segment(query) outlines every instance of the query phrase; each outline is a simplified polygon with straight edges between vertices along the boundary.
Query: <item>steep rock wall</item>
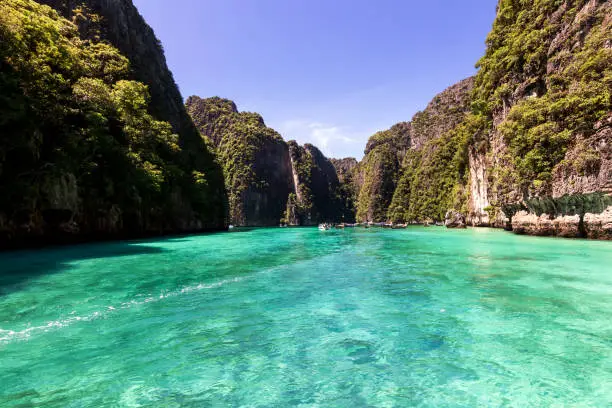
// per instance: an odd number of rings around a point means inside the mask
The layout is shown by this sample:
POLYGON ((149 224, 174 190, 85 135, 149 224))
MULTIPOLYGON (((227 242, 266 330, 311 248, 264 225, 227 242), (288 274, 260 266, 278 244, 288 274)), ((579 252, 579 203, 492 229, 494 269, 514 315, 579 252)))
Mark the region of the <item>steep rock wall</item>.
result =
POLYGON ((192 95, 186 102, 187 109, 204 138, 213 146, 223 168, 230 201, 231 224, 243 226, 270 226, 286 223, 290 225, 314 225, 321 222, 340 222, 343 218, 353 219, 351 209, 347 209, 352 203, 349 199, 343 200, 341 184, 333 164, 315 147, 309 144, 300 147, 295 141, 285 142, 279 134, 266 126, 262 117, 255 113, 239 112, 233 101, 216 97, 204 99, 192 95))
POLYGON ((81 1, 77 4, 57 1, 42 2, 55 7, 66 19, 45 5, 29 0, 7 0, 0 3, 3 17, 0 21, 0 76, 3 83, 0 101, 0 197, 0 247, 11 247, 182 232, 223 229, 227 224, 227 201, 220 169, 184 111, 171 109, 181 98, 169 72, 159 43, 129 1, 81 1), (29 36, 22 36, 19 30, 28 30, 29 36))
POLYGON ((498 15, 488 39, 487 52, 481 61, 474 98, 476 104, 484 107, 482 115, 490 115, 492 125, 488 132, 486 157, 482 155, 469 158, 473 169, 480 168, 485 161, 487 186, 486 191, 472 191, 470 208, 475 217, 474 224, 479 225, 483 220, 480 215, 490 213, 494 225, 510 224, 515 232, 539 235, 556 235, 570 237, 612 238, 601 224, 606 225, 606 206, 592 204, 592 197, 608 197, 612 191, 612 166, 611 162, 612 120, 610 90, 612 86, 612 4, 606 1, 590 0, 566 2, 515 3, 503 0, 498 4, 498 15), (589 219, 599 226, 589 230, 589 219), (566 207, 567 202, 579 202, 583 204, 566 207), (502 66, 504 59, 513 62, 502 66))
POLYGON ((315 225, 321 222, 340 222, 346 210, 345 204, 340 197, 340 184, 336 170, 331 161, 322 154, 319 149, 310 144, 300 145, 294 141, 289 141, 288 143, 295 184, 295 189, 288 199, 286 214, 286 222, 291 225, 315 225))
POLYGON ((401 157, 397 186, 383 216, 393 222, 441 222, 448 210, 455 205, 459 195, 465 194, 464 190, 456 190, 454 186, 460 182, 459 178, 463 179, 468 170, 465 162, 458 161, 456 157, 466 149, 462 134, 452 133, 470 111, 470 95, 473 85, 473 78, 468 78, 448 88, 435 97, 423 111, 415 114, 409 125, 409 150, 401 157), (459 176, 460 171, 465 174, 459 176))
POLYGON ((403 122, 397 124, 385 131, 378 132, 369 139, 364 152, 364 157, 359 164, 356 177, 358 189, 356 219, 361 222, 380 222, 386 219, 387 210, 392 200, 399 176, 400 167, 405 155, 410 149, 412 128, 410 123, 403 122))
POLYGON ((213 145, 225 174, 226 186, 230 201, 230 222, 235 225, 246 226, 269 226, 278 225, 284 213, 288 196, 294 189, 294 184, 288 146, 277 132, 266 126, 262 118, 258 114, 238 111, 235 104, 229 100, 216 97, 204 99, 192 95, 186 102, 186 107, 204 138, 213 145))
MULTIPOLYGON (((186 158, 193 167, 206 174, 210 181, 209 185, 222 186, 222 172, 211 153, 201 139, 191 119, 185 109, 182 97, 167 64, 162 46, 158 38, 130 0, 38 0, 39 3, 48 5, 78 24, 84 36, 91 35, 92 31, 100 35, 101 39, 109 42, 129 59, 132 78, 147 85, 151 96, 150 112, 157 119, 169 122, 178 136, 186 158), (79 24, 81 20, 73 11, 83 6, 102 18, 93 30, 89 21, 79 24)), ((212 228, 224 228, 227 224, 227 197, 224 190, 217 189, 206 193, 209 201, 216 203, 208 210, 212 212, 205 223, 212 228)))
POLYGON ((357 196, 359 189, 357 182, 357 176, 358 163, 355 158, 332 159, 330 160, 334 167, 340 183, 338 193, 342 211, 341 215, 342 221, 349 223, 354 223, 356 220, 356 208, 357 196))
MULTIPOLYGON (((386 218, 396 222, 439 220, 447 209, 461 211, 470 225, 502 227, 520 233, 574 237, 611 238, 608 203, 612 187, 611 153, 612 135, 611 93, 612 85, 612 3, 600 0, 523 2, 499 0, 497 19, 487 40, 487 52, 478 64, 480 69, 477 76, 454 86, 435 98, 425 111, 416 115, 410 123, 411 150, 404 155, 399 178, 386 218)), ((364 174, 361 194, 374 204, 386 201, 372 198, 378 192, 367 190, 369 176, 364 174)), ((381 169, 374 167, 374 174, 380 177, 381 169)))

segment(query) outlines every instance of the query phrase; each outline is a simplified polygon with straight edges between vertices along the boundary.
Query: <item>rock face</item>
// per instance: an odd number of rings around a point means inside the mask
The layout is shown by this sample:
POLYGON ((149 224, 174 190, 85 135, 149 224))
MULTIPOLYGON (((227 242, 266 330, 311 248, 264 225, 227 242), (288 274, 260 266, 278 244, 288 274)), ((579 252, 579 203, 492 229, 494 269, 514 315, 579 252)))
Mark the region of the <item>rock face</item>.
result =
POLYGON ((466 228, 466 221, 465 216, 457 211, 453 210, 449 210, 445 216, 445 226, 448 228, 466 228))
POLYGON ((410 149, 411 137, 411 124, 404 122, 395 125, 388 130, 377 133, 370 138, 364 152, 365 156, 359 165, 357 177, 357 184, 359 188, 356 219, 361 222, 380 222, 386 220, 387 210, 391 202, 397 183, 401 163, 406 153, 410 149))
POLYGON ((390 204, 381 213, 379 221, 387 219, 393 222, 440 222, 444 220, 447 210, 454 206, 461 208, 455 201, 457 192, 452 191, 456 176, 455 172, 466 171, 465 165, 455 159, 455 155, 463 149, 456 140, 462 136, 451 133, 465 117, 470 108, 470 95, 473 85, 473 78, 468 78, 448 88, 434 98, 424 111, 417 113, 409 124, 403 127, 409 131, 404 136, 408 141, 409 148, 397 158, 399 163, 397 187, 392 193, 390 204))
POLYGON ((1 3, 3 14, 11 13, 11 24, 0 27, 3 36, 0 57, 3 82, 0 109, 1 122, 0 165, 0 247, 80 241, 107 238, 222 229, 227 227, 227 198, 223 184, 223 174, 183 107, 181 96, 167 67, 161 45, 129 0, 94 0, 76 1, 44 0, 39 2, 6 0, 1 3), (24 43, 15 39, 14 29, 29 19, 35 27, 27 29, 38 32, 24 43), (134 98, 131 111, 121 109, 130 96, 134 98), (53 58, 49 54, 55 46, 58 50, 53 58), (51 6, 59 15, 39 3, 51 6), (153 144, 146 138, 157 138, 153 144))
POLYGON ((583 218, 584 227, 586 233, 586 237, 594 239, 603 239, 612 240, 612 206, 608 206, 602 213, 586 213, 583 218))
MULTIPOLYGON (((194 167, 206 175, 211 180, 210 184, 222 186, 222 172, 213 155, 202 141, 198 132, 185 109, 182 96, 167 65, 162 45, 152 29, 141 16, 131 0, 38 0, 39 3, 49 5, 65 17, 78 23, 78 18, 73 11, 83 6, 101 17, 99 28, 100 37, 114 46, 129 59, 132 78, 147 85, 151 96, 150 113, 159 120, 168 121, 179 136, 180 144, 184 150, 186 158, 194 167)), ((209 199, 216 202, 215 209, 210 220, 205 223, 211 228, 224 228, 227 224, 227 198, 224 190, 210 191, 209 199)), ((82 36, 88 36, 92 30, 88 24, 80 25, 82 36)))
POLYGON ((583 0, 569 7, 568 3, 543 2, 539 5, 527 4, 519 5, 501 1, 498 7, 499 15, 489 36, 489 45, 478 75, 476 97, 486 101, 492 125, 483 139, 486 149, 475 149, 470 158, 470 188, 469 206, 472 224, 502 226, 509 223, 515 232, 542 235, 607 238, 605 233, 589 233, 588 220, 597 218, 585 214, 604 214, 606 206, 592 204, 593 197, 603 197, 612 193, 612 115, 610 111, 609 85, 612 74, 612 52, 610 40, 612 29, 612 3, 603 1, 583 0), (522 59, 500 71, 498 63, 511 44, 519 45, 515 56, 522 59), (539 30, 538 49, 532 49, 523 40, 535 30, 539 30), (520 14, 527 21, 526 25, 510 18, 520 14), (580 107, 573 104, 576 99, 584 101, 580 107), (491 76, 493 72, 499 72, 500 76, 491 76))
MULTIPOLYGON (((152 115, 160 120, 169 122, 180 137, 181 145, 187 153, 190 160, 219 179, 222 177, 220 169, 214 166, 213 157, 202 141, 191 119, 185 109, 182 97, 166 62, 162 45, 151 28, 139 13, 131 0, 40 0, 39 3, 49 5, 67 18, 78 22, 79 18, 73 11, 83 6, 101 17, 98 30, 101 38, 114 46, 130 60, 132 78, 147 85, 151 96, 151 103, 150 107, 152 115)), ((82 35, 87 36, 91 34, 92 28, 89 23, 81 26, 82 35)))
POLYGON ((349 223, 354 223, 356 220, 356 206, 358 190, 357 177, 358 161, 354 158, 345 158, 343 159, 330 159, 336 171, 340 185, 338 195, 341 202, 342 215, 341 216, 343 221, 349 223))
POLYGON ((612 193, 612 115, 609 89, 612 83, 612 3, 598 0, 583 0, 572 3, 545 0, 541 2, 519 2, 499 0, 497 18, 487 40, 487 51, 478 64, 480 70, 476 76, 451 87, 436 97, 423 112, 417 114, 410 123, 399 124, 405 131, 403 137, 398 138, 388 131, 376 135, 370 140, 357 177, 359 189, 358 218, 364 220, 403 222, 440 221, 452 207, 466 215, 467 224, 475 226, 494 226, 529 234, 609 239, 608 202, 612 193))
POLYGON ((547 214, 543 214, 539 216, 525 211, 520 211, 512 217, 512 228, 515 233, 520 234, 524 234, 540 236, 558 236, 571 238, 575 238, 583 236, 581 230, 581 223, 580 216, 576 215, 572 216, 561 216, 552 218, 547 214))
POLYGON ((323 221, 339 222, 352 211, 345 206, 352 204, 350 200, 342 200, 340 183, 333 164, 315 147, 309 144, 300 147, 295 141, 285 142, 277 132, 267 127, 261 117, 256 113, 239 112, 233 101, 216 97, 205 99, 193 96, 186 101, 186 107, 204 138, 213 146, 224 171, 230 206, 231 223, 238 226, 270 226, 286 223, 292 225, 314 225, 323 221))
MULTIPOLYGON (((96 63, 83 65, 83 79, 65 68, 79 65, 78 61, 44 66, 40 75, 58 74, 68 85, 47 93, 64 99, 45 99, 48 89, 38 89, 23 76, 3 38, 12 28, 2 27, 0 70, 4 98, 0 98, 0 186, 0 244, 37 237, 122 236, 225 228, 229 221, 235 225, 268 226, 284 222, 294 225, 312 225, 320 222, 389 221, 398 223, 444 221, 449 227, 478 226, 502 227, 523 234, 612 239, 612 104, 609 90, 612 86, 612 2, 599 0, 521 2, 500 0, 496 19, 477 75, 451 86, 437 96, 409 122, 402 122, 370 137, 360 164, 354 159, 328 160, 315 146, 286 142, 255 113, 239 112, 232 100, 190 97, 185 107, 165 60, 160 43, 130 0, 41 0, 75 23, 76 27, 34 2, 14 2, 55 22, 46 28, 64 27, 52 35, 33 37, 27 41, 55 41, 65 35, 82 38, 71 46, 88 56, 99 47, 113 46, 94 58, 104 68, 94 73, 96 63), (155 133, 158 144, 130 144, 129 127, 116 106, 95 111, 95 99, 108 90, 117 91, 123 80, 135 89, 145 83, 152 98, 136 117, 150 127, 138 130, 140 136, 155 133), (82 79, 89 81, 88 93, 77 99, 82 79), (45 103, 32 109, 32 94, 45 103), (129 62, 129 71, 120 69, 125 56, 129 62), (69 107, 54 111, 54 105, 69 107)), ((49 44, 32 44, 21 51, 44 53, 49 44)))
POLYGON ((612 239, 611 233, 612 221, 610 217, 612 209, 612 197, 603 193, 566 195, 558 198, 537 198, 526 200, 523 209, 513 214, 511 218, 512 229, 515 233, 545 236, 557 236, 575 238, 612 239))
POLYGON ((285 212, 288 195, 294 190, 294 184, 288 146, 277 132, 266 126, 262 118, 257 113, 239 112, 232 101, 215 97, 206 99, 193 96, 186 101, 187 109, 201 133, 213 145, 224 171, 226 187, 229 195, 230 207, 230 221, 233 225, 248 226, 269 226, 278 225, 285 212))
POLYGON ((300 146, 294 141, 288 141, 294 185, 294 192, 288 197, 285 221, 291 225, 315 225, 321 222, 341 222, 343 214, 346 210, 338 195, 340 185, 336 171, 331 161, 324 156, 315 146, 308 144, 300 146))

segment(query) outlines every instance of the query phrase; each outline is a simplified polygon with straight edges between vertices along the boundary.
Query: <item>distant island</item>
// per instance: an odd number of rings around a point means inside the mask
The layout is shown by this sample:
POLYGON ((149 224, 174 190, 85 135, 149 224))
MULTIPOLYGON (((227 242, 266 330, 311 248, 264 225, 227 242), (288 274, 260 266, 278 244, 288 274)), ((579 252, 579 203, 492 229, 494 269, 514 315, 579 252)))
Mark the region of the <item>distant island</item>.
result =
POLYGON ((516 3, 501 0, 484 56, 477 62, 478 74, 444 90, 408 122, 401 122, 370 137, 362 160, 326 158, 317 147, 285 140, 256 113, 242 112, 228 99, 190 96, 185 105, 166 63, 162 46, 131 1, 3 0, 0 13, 0 247, 221 230, 230 226, 316 225, 321 222, 435 223, 452 217, 459 226, 490 226, 532 235, 612 239, 612 3, 580 0, 572 7, 552 0, 516 3))

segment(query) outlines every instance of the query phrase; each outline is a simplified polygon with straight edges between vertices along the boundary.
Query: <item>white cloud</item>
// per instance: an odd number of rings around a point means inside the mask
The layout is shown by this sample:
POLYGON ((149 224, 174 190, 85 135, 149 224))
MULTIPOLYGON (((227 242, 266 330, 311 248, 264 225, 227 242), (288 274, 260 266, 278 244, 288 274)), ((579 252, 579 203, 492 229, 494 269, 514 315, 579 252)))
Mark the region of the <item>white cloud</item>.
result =
POLYGON ((359 135, 355 134, 348 129, 344 127, 312 121, 302 120, 290 120, 282 123, 277 129, 283 136, 287 140, 296 139, 300 144, 311 143, 317 147, 328 157, 339 157, 354 156, 361 157, 361 152, 365 146, 364 137, 367 141, 367 135, 359 135))

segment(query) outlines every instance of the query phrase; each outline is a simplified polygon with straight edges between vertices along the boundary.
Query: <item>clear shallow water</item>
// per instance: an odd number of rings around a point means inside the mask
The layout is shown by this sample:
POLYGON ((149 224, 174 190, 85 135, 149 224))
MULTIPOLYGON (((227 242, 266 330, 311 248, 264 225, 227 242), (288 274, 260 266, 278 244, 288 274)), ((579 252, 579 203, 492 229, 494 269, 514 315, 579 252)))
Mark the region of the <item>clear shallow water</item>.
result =
POLYGON ((44 406, 49 407, 153 406, 168 407, 316 407, 493 407, 504 406, 527 407, 603 407, 612 405, 612 243, 525 237, 488 229, 452 231, 441 228, 415 228, 404 230, 354 230, 321 232, 315 229, 266 229, 161 240, 100 244, 0 254, 0 407, 44 406))

